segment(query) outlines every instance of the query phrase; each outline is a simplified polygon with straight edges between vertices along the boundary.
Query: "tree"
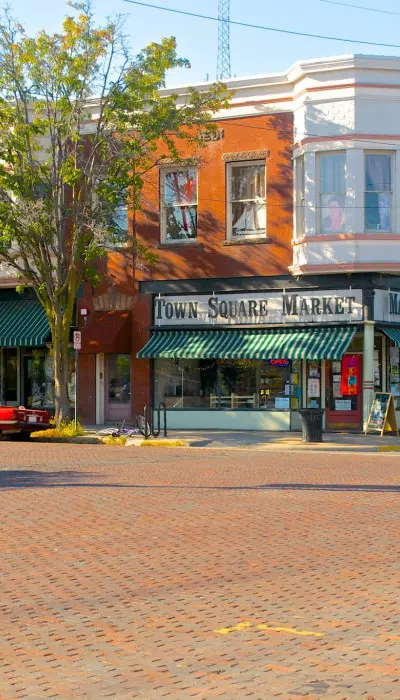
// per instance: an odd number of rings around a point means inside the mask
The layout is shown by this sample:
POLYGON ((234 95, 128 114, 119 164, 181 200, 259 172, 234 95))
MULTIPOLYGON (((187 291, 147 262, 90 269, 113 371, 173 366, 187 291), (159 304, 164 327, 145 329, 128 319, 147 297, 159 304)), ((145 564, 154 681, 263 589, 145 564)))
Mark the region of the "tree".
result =
MULTIPOLYGON (((209 118, 227 102, 223 84, 216 84, 203 90, 189 90, 184 104, 178 104, 175 96, 160 96, 167 72, 176 67, 189 66, 188 60, 178 58, 175 39, 170 37, 149 45, 132 58, 123 30, 123 21, 119 16, 102 26, 96 24, 90 4, 71 4, 71 14, 65 18, 61 32, 50 35, 43 31, 31 38, 6 10, 0 21, 0 260, 18 273, 22 284, 33 287, 44 309, 51 329, 54 364, 56 422, 69 417, 67 378, 69 337, 77 291, 83 280, 96 282, 94 262, 112 246, 120 242, 122 233, 113 214, 124 203, 134 212, 140 209, 142 188, 146 174, 166 158, 181 159, 183 143, 202 145, 205 133, 214 130, 209 118)), ((133 264, 154 259, 153 253, 138 244, 133 234, 131 242, 133 264)))

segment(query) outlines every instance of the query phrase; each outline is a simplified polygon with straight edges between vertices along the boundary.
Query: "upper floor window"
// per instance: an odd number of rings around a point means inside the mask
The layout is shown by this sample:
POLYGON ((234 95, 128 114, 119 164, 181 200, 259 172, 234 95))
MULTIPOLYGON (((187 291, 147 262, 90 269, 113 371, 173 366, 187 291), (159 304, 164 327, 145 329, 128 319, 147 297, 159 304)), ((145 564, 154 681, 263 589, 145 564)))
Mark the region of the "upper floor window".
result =
POLYGON ((299 237, 305 234, 305 162, 304 155, 296 159, 296 236, 299 237))
POLYGON ((197 170, 193 168, 172 168, 161 171, 161 233, 163 241, 188 240, 197 238, 197 170))
POLYGON ((128 232, 128 205, 118 205, 114 211, 113 218, 113 223, 116 227, 121 236, 127 236, 128 232))
POLYGON ((387 153, 383 154, 371 153, 365 154, 365 231, 392 231, 392 155, 387 153))
POLYGON ((343 232, 345 229, 345 197, 346 193, 345 172, 345 153, 328 153, 319 155, 319 175, 320 223, 322 233, 332 233, 343 232))
POLYGON ((247 161, 249 162, 229 163, 227 167, 228 182, 228 235, 233 238, 246 237, 258 237, 266 235, 266 170, 265 161, 247 161))

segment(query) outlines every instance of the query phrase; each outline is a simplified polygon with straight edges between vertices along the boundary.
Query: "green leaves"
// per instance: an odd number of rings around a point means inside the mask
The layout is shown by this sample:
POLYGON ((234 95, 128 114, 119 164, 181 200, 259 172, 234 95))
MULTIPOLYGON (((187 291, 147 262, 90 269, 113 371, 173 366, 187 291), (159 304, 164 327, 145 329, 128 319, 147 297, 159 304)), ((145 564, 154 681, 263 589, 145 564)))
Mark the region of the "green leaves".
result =
POLYGON ((157 256, 136 240, 136 232, 124 225, 125 205, 132 215, 143 206, 143 190, 149 172, 169 157, 178 163, 188 142, 195 150, 203 147, 203 135, 212 129, 211 116, 227 103, 224 87, 219 84, 199 90, 189 90, 183 102, 175 94, 159 93, 164 87, 167 73, 177 67, 189 67, 189 61, 178 56, 175 38, 170 37, 151 43, 133 57, 126 42, 122 19, 118 15, 102 26, 96 24, 90 2, 70 3, 70 10, 59 32, 52 34, 42 31, 31 38, 6 10, 0 19, 0 262, 5 262, 20 276, 34 286, 42 303, 56 316, 59 308, 72 314, 74 296, 82 280, 95 280, 96 259, 123 243, 133 279, 139 266, 154 264, 157 256))

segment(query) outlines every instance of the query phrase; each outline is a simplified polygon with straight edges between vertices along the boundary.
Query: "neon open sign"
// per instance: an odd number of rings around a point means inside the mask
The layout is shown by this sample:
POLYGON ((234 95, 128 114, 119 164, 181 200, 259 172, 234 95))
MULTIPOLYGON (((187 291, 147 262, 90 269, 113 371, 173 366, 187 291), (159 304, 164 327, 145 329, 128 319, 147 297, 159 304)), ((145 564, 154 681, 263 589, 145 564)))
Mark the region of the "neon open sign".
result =
POLYGON ((269 364, 274 366, 281 367, 285 367, 289 366, 290 362, 290 360, 284 359, 270 359, 269 362, 269 364))

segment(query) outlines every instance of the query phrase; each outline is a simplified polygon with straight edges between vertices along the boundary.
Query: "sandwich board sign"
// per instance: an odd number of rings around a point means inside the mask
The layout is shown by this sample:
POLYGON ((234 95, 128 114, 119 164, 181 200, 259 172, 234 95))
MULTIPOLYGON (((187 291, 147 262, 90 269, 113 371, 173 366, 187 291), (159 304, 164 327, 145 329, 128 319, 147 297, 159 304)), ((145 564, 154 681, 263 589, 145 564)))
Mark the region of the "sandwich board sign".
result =
POLYGON ((396 414, 393 395, 390 393, 378 392, 374 394, 374 398, 371 407, 367 424, 365 430, 365 435, 369 432, 380 432, 381 437, 385 431, 394 432, 398 436, 398 430, 396 414))

